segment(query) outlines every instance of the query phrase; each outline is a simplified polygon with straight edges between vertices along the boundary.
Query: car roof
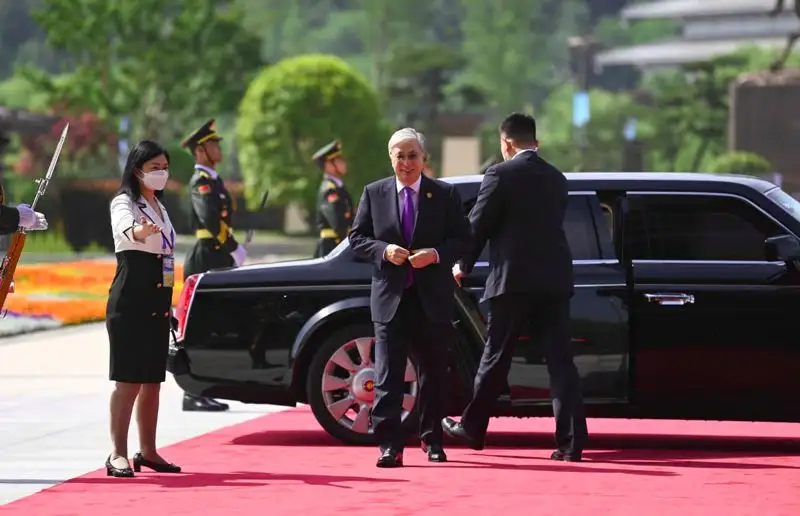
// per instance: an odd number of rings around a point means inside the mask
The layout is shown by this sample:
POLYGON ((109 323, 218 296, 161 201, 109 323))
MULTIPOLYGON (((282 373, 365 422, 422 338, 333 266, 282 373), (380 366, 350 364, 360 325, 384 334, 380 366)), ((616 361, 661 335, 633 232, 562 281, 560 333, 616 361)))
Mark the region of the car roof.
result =
MULTIPOLYGON (((706 188, 714 190, 731 191, 740 191, 744 188, 753 189, 762 193, 775 189, 776 185, 766 180, 751 176, 722 174, 663 172, 574 172, 565 174, 569 181, 571 190, 584 188, 589 189, 623 189, 630 190, 641 189, 667 191, 695 191, 706 188)), ((480 183, 484 175, 474 174, 470 175, 445 177, 441 179, 452 184, 461 184, 480 183)))

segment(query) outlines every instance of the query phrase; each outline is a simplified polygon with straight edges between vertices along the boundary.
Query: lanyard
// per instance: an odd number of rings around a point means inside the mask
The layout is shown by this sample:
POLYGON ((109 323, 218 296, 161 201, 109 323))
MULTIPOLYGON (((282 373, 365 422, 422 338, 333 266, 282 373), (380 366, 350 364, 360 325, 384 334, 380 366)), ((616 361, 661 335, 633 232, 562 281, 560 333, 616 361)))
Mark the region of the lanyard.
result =
MULTIPOLYGON (((164 250, 168 249, 171 253, 174 249, 174 241, 175 237, 174 228, 171 229, 170 239, 167 238, 163 230, 160 231, 162 238, 162 249, 164 250)), ((153 218, 140 208, 140 210, 152 223, 157 225, 153 218)))

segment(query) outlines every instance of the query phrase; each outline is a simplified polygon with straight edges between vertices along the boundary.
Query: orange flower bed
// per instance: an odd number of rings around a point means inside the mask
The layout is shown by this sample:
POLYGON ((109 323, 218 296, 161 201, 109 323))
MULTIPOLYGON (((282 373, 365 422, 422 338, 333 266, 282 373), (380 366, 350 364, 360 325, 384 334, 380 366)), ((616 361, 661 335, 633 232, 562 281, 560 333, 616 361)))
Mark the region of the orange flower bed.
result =
MULTIPOLYGON (((116 270, 116 262, 112 260, 88 260, 62 263, 18 265, 15 275, 15 292, 8 296, 4 308, 13 313, 25 316, 49 317, 67 325, 98 321, 104 320, 108 292, 116 270)), ((173 304, 177 303, 183 284, 183 264, 176 263, 175 277, 176 283, 173 292, 173 304)))

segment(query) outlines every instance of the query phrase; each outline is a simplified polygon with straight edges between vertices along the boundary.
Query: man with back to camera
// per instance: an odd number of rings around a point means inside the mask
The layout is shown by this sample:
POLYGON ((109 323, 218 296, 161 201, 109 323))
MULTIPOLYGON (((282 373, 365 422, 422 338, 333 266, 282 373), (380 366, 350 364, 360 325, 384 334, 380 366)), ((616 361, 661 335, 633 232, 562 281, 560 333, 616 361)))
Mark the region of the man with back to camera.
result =
POLYGON ((579 462, 588 436, 579 375, 574 363, 569 330, 571 297, 573 293, 572 257, 563 226, 568 200, 568 183, 563 173, 538 155, 535 119, 529 115, 514 113, 507 117, 499 126, 501 149, 504 162, 489 167, 485 172, 476 203, 469 216, 474 236, 474 245, 461 261, 453 267, 453 275, 459 285, 463 276, 471 271, 485 245, 489 242, 490 268, 483 300, 490 302, 490 315, 484 352, 476 375, 473 398, 464 410, 460 422, 445 417, 441 423, 447 434, 466 441, 472 449, 483 449, 492 406, 506 384, 515 344, 520 336, 530 329, 534 343, 541 343, 546 360, 556 426, 555 437, 557 449, 551 455, 552 460, 579 462))

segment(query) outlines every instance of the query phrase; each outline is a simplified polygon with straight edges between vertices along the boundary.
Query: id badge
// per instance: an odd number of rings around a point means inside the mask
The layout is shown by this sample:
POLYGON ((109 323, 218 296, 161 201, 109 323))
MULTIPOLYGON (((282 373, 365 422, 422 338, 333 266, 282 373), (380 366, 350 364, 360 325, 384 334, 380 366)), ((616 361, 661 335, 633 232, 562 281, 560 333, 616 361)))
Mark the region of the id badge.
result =
POLYGON ((164 256, 162 261, 163 267, 162 271, 163 273, 163 287, 168 287, 170 288, 174 286, 174 256, 170 255, 168 256, 164 256))

